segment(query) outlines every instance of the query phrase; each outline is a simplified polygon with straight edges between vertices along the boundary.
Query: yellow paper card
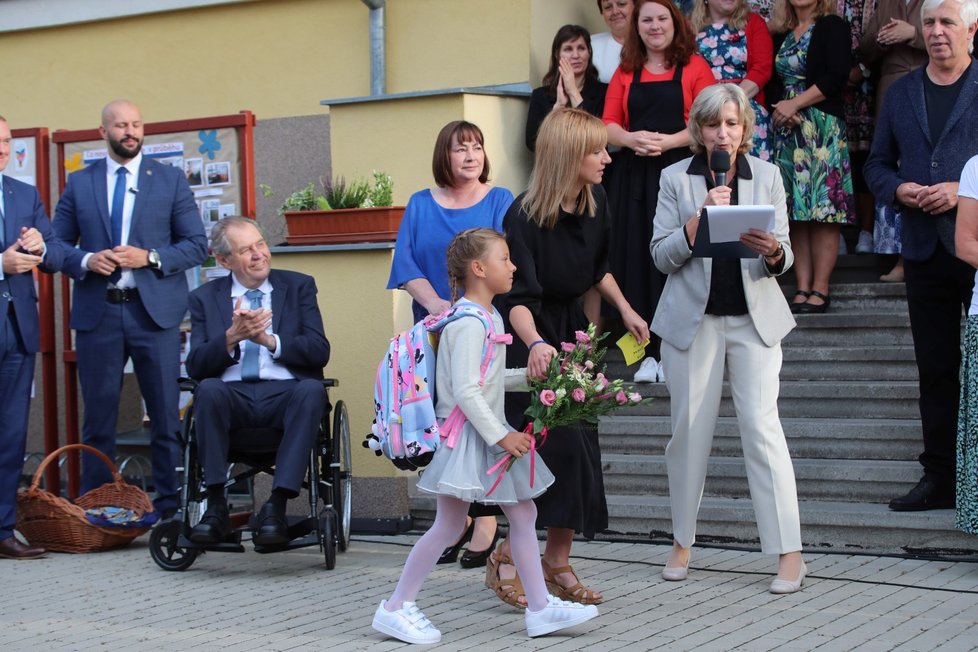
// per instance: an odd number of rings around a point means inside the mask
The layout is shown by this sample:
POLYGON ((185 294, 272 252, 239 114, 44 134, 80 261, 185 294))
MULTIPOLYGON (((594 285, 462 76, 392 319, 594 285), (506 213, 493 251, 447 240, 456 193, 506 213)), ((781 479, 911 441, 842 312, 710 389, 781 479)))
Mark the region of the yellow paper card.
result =
POLYGON ((626 365, 629 366, 641 360, 645 357, 645 347, 648 343, 648 340, 640 343, 636 339, 631 333, 627 333, 617 341, 616 344, 623 354, 626 365))

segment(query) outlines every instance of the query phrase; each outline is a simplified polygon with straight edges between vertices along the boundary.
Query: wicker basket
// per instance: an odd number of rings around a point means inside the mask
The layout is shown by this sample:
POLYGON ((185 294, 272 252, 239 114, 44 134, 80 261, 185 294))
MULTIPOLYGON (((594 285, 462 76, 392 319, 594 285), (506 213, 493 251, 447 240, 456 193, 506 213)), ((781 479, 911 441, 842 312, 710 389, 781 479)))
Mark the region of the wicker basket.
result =
POLYGON ((86 520, 85 509, 109 506, 130 509, 142 515, 154 510, 153 506, 146 493, 136 486, 126 483, 111 460, 99 450, 83 444, 71 444, 58 449, 47 456, 38 467, 29 488, 17 494, 17 527, 30 543, 53 551, 79 553, 109 550, 127 545, 134 539, 148 531, 151 527, 122 528, 97 526, 86 520), (76 449, 88 452, 100 458, 112 471, 113 481, 86 492, 73 503, 38 487, 45 467, 66 451, 76 449))

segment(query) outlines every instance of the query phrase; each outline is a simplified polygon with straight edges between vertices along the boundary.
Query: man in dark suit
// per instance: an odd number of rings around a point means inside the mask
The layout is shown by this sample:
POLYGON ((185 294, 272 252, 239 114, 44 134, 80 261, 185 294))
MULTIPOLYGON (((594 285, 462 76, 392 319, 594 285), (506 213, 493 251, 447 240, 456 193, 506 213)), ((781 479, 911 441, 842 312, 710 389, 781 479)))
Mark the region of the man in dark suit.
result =
POLYGON ((214 543, 224 540, 231 530, 224 488, 231 431, 244 427, 272 427, 285 431, 277 452, 273 488, 269 501, 260 509, 254 539, 257 546, 287 543, 286 500, 298 495, 327 400, 321 382, 330 351, 317 301, 317 289, 313 278, 300 273, 271 269, 271 255, 263 236, 251 219, 230 216, 217 223, 211 231, 211 248, 218 263, 232 273, 204 285, 190 294, 191 347, 186 363, 189 375, 200 382, 195 397, 196 434, 207 486, 208 509, 189 535, 193 542, 214 543))
MULTIPOLYGON (((143 124, 139 108, 126 100, 117 100, 103 108, 100 131, 108 147, 108 157, 72 174, 57 206, 52 228, 57 238, 68 245, 63 272, 74 278, 71 325, 76 331, 77 366, 85 409, 81 439, 114 459, 117 418, 124 364, 131 358, 151 423, 151 452, 156 509, 166 516, 176 510, 178 489, 175 470, 180 460, 178 398, 180 339, 179 326, 186 312, 188 289, 185 271, 203 262, 207 255, 206 237, 194 198, 182 171, 142 156, 143 124)), ((81 490, 86 491, 111 480, 108 470, 96 459, 85 456, 81 490)))
POLYGON ((48 271, 56 271, 62 261, 62 248, 53 245, 49 250, 44 242, 53 242, 49 220, 35 188, 2 174, 8 163, 11 147, 11 131, 4 117, 0 117, 0 253, 0 368, 0 558, 31 559, 47 554, 43 548, 23 544, 14 536, 17 487, 21 476, 26 445, 28 417, 35 364, 35 354, 39 348, 39 327, 35 286, 32 270, 39 265, 48 271))
POLYGON ((909 313, 919 377, 919 404, 925 449, 919 459, 925 475, 908 494, 893 499, 888 506, 899 512, 955 507, 956 444, 959 392, 961 318, 970 305, 975 269, 954 256, 954 238, 959 179, 965 162, 978 152, 978 125, 973 112, 978 103, 978 68, 970 54, 978 22, 978 0, 927 1, 922 8, 922 31, 928 54, 928 64, 893 83, 885 98, 864 173, 876 200, 898 203, 902 214, 902 246, 909 313))

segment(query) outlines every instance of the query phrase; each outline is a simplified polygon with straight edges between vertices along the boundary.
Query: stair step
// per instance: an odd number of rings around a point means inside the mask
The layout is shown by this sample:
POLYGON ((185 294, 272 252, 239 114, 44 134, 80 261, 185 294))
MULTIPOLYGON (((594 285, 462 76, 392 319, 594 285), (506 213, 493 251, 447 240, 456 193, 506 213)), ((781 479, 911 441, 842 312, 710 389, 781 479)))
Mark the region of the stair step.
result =
MULTIPOLYGON (((919 419, 873 419, 863 418, 843 419, 781 418, 791 456, 798 458, 816 458, 915 461, 922 448, 922 433, 919 419)), ((599 420, 599 434, 603 453, 627 453, 643 455, 662 455, 671 435, 670 416, 628 416, 617 414, 599 420)), ((736 417, 719 417, 714 435, 712 454, 716 456, 740 456, 742 448, 736 417)))
MULTIPOLYGON (((823 500, 853 502, 887 502, 895 496, 903 493, 920 478, 920 465, 915 461, 895 461, 797 458, 792 460, 799 500, 823 500)), ((644 493, 667 496, 669 489, 665 457, 660 455, 611 454, 602 453, 602 462, 606 494, 640 495, 644 493)), ((720 497, 750 498, 744 461, 741 457, 710 457, 704 495, 720 497)))
MULTIPOLYGON (((923 550, 945 550, 978 552, 978 539, 954 529, 954 510, 935 510, 924 512, 893 512, 884 504, 823 501, 800 501, 800 510, 802 542, 807 550, 859 551, 880 554, 898 554, 923 550)), ((698 517, 697 540, 703 543, 710 542, 759 544, 754 513, 750 499, 705 497, 702 502, 698 517)), ((671 517, 668 497, 659 496, 609 495, 610 532, 671 540, 671 517)))
MULTIPOLYGON (((917 402, 919 396, 918 383, 909 381, 895 381, 883 383, 868 381, 782 381, 780 388, 778 406, 781 417, 836 418, 858 417, 867 418, 910 419, 919 417, 917 402)), ((620 410, 618 414, 633 416, 644 415, 668 415, 670 408, 666 383, 644 383, 635 385, 636 390, 646 397, 655 398, 651 403, 620 410)), ((734 412, 728 383, 724 382, 720 408, 720 416, 733 416, 734 412)))

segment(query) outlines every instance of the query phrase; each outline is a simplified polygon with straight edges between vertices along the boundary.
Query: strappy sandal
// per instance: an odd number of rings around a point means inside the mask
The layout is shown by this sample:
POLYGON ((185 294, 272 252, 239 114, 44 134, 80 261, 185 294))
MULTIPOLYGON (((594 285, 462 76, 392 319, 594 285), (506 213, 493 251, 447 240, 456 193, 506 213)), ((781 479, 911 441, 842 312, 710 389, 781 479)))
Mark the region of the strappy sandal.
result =
POLYGON ((512 606, 521 609, 525 609, 526 605, 519 602, 520 597, 525 597, 525 592, 518 573, 511 579, 502 579, 499 574, 499 565, 504 564, 512 565, 515 570, 515 565, 512 559, 498 551, 494 551, 487 559, 485 585, 494 592, 499 599, 512 606))
POLYGON ((813 293, 809 291, 797 290, 793 298, 798 296, 802 296, 806 301, 796 302, 792 301, 790 304, 790 311, 795 314, 797 314, 802 306, 806 304, 807 300, 813 293))
POLYGON ((560 568, 552 568, 545 561, 541 560, 546 586, 551 594, 561 599, 588 605, 601 603, 604 598, 596 598, 594 591, 582 585, 572 567, 568 565, 560 568), (556 576, 563 573, 571 573, 577 582, 572 587, 564 587, 557 582, 556 576))

